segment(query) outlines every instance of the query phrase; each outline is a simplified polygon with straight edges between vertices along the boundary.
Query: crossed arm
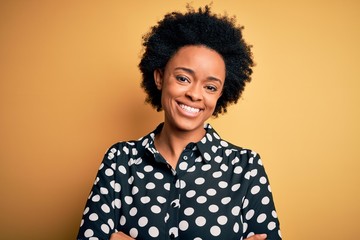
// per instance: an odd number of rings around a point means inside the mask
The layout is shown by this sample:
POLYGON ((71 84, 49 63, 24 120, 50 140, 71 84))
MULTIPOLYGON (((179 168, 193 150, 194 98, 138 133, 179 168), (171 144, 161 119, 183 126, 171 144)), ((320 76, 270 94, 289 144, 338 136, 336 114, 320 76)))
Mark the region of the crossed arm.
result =
MULTIPOLYGON (((136 240, 127 235, 122 232, 116 232, 118 233, 113 233, 110 238, 110 240, 136 240)), ((257 234, 245 239, 246 240, 266 240, 267 235, 265 234, 257 234)))

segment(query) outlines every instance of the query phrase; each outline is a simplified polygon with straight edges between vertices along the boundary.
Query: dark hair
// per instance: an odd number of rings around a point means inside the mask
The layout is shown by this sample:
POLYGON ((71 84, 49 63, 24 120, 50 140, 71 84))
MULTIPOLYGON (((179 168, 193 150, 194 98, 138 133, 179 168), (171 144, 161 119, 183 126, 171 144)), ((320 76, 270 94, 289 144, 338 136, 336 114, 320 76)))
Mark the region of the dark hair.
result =
POLYGON ((246 43, 242 36, 242 27, 235 24, 235 17, 221 16, 211 13, 209 6, 205 6, 204 9, 200 8, 196 11, 192 8, 188 6, 185 14, 178 12, 173 12, 165 15, 164 19, 160 20, 157 25, 152 27, 148 34, 143 36, 143 41, 144 51, 139 66, 142 73, 142 81, 141 85, 147 94, 146 101, 152 105, 158 111, 162 110, 161 102, 161 91, 156 88, 153 74, 156 69, 164 69, 166 65, 171 58, 181 47, 189 45, 202 45, 214 50, 222 56, 224 60, 226 69, 226 75, 222 94, 217 103, 213 116, 218 116, 218 114, 227 112, 227 108, 228 104, 237 103, 244 89, 246 82, 250 82, 251 78, 253 64, 252 54, 250 50, 251 46, 246 43))

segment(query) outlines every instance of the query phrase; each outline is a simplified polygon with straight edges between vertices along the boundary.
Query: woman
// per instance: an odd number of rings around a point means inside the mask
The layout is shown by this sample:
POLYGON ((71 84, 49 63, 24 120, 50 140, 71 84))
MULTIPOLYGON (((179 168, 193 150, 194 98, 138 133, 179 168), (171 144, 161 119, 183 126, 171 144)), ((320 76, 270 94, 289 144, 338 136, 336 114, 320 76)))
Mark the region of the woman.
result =
POLYGON ((187 13, 183 14, 178 12, 168 14, 143 38, 145 50, 139 65, 143 77, 142 86, 147 94, 147 101, 159 111, 164 110, 164 121, 151 133, 136 141, 121 142, 114 145, 107 152, 101 165, 95 182, 87 202, 77 239, 207 239, 281 239, 279 225, 268 180, 259 155, 250 150, 241 148, 223 140, 209 124, 205 124, 208 118, 226 112, 227 104, 236 103, 251 75, 253 63, 250 47, 242 38, 241 28, 237 27, 233 18, 212 14, 208 6, 197 11, 189 8, 187 13))

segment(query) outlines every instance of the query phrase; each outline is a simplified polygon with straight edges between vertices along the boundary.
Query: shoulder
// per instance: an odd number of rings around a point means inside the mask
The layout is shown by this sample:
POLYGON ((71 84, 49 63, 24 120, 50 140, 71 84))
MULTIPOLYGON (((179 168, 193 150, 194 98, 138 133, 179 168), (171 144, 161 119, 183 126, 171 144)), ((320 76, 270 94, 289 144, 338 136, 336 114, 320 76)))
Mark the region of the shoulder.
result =
POLYGON ((114 158, 118 158, 137 159, 145 154, 146 150, 150 150, 154 148, 154 139, 155 135, 158 130, 162 125, 160 124, 155 130, 140 138, 136 140, 122 141, 120 141, 110 146, 107 150, 105 154, 105 159, 114 160, 114 158))
POLYGON ((223 139, 220 139, 219 145, 218 147, 219 149, 223 149, 223 152, 227 155, 243 156, 254 157, 260 157, 258 153, 255 151, 251 149, 242 147, 232 143, 223 139))
POLYGON ((259 153, 253 150, 248 148, 244 148, 222 139, 221 138, 218 150, 216 154, 217 156, 221 155, 222 157, 222 162, 227 163, 229 167, 230 166, 239 170, 239 166, 243 171, 248 170, 246 171, 251 171, 254 169, 259 169, 263 168, 263 164, 259 153))
POLYGON ((145 148, 146 144, 146 141, 144 141, 144 138, 142 138, 138 140, 122 141, 118 142, 110 146, 107 150, 105 154, 105 157, 110 160, 122 155, 130 156, 134 156, 139 154, 139 152, 143 152, 145 148))
POLYGON ((209 156, 216 159, 221 160, 225 160, 233 162, 231 163, 237 163, 240 159, 243 164, 245 162, 252 163, 255 158, 261 159, 258 153, 250 149, 241 147, 226 140, 220 137, 220 135, 208 124, 205 128, 207 132, 204 138, 199 142, 198 146, 203 155, 209 156))

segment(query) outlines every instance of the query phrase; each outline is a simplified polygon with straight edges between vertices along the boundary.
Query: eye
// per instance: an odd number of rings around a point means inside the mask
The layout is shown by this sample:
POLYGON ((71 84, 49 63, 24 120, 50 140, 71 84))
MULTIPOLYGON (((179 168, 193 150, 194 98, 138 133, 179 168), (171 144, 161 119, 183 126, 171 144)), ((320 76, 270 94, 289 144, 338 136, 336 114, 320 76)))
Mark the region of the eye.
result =
POLYGON ((184 76, 176 76, 176 79, 180 82, 190 82, 188 78, 184 76))
POLYGON ((206 89, 212 92, 216 92, 217 91, 217 87, 212 85, 208 85, 204 87, 206 88, 204 89, 206 89))

